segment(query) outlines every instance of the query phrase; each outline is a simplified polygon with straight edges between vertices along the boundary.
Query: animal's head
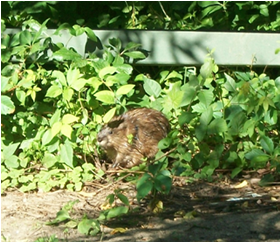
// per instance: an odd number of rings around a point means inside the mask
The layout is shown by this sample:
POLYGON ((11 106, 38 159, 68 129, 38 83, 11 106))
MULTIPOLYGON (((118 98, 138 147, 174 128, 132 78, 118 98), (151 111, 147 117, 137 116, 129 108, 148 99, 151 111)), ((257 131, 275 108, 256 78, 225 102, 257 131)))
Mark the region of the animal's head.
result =
POLYGON ((124 120, 123 118, 119 118, 117 119, 113 119, 100 130, 97 136, 97 140, 99 145, 104 148, 112 146, 113 144, 114 139, 115 139, 120 136, 121 136, 121 128, 123 125, 121 124, 125 121, 124 120))

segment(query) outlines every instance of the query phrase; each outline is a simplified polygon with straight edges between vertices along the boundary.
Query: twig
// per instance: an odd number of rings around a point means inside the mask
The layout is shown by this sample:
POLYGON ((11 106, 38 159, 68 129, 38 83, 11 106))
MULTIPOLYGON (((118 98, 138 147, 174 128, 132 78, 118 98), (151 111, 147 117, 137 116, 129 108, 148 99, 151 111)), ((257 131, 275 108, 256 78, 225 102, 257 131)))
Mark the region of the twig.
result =
POLYGON ((160 6, 162 11, 167 19, 170 20, 171 19, 167 14, 164 9, 160 1, 158 2, 160 6))
POLYGON ((175 149, 176 151, 176 147, 174 147, 174 148, 170 150, 154 161, 155 162, 159 160, 173 152, 175 149))

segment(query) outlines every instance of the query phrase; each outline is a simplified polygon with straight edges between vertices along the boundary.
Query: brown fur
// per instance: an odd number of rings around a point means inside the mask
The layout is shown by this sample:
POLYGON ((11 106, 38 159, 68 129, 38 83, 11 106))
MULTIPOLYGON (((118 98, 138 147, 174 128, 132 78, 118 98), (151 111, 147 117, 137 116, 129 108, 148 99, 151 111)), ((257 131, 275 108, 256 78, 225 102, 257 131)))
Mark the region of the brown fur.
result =
POLYGON ((109 123, 102 128, 98 135, 97 139, 99 144, 105 152, 107 156, 113 163, 113 167, 121 166, 129 168, 140 164, 143 158, 153 158, 158 150, 158 142, 166 136, 170 129, 169 123, 165 116, 160 112, 153 109, 143 108, 138 108, 127 112, 122 115, 114 117, 109 123))

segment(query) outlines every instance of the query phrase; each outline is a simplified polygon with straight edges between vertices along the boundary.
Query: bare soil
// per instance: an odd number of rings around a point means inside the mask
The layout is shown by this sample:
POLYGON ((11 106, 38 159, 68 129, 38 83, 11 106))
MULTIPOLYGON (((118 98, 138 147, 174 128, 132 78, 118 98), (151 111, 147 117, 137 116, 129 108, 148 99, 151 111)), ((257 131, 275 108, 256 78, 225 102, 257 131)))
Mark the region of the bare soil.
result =
MULTIPOLYGON (((10 191, 1 195, 1 225, 2 241, 19 242, 33 242, 41 238, 49 238, 53 235, 61 241, 69 242, 88 241, 108 241, 112 242, 135 241, 144 241, 161 242, 176 241, 181 242, 185 241, 194 242, 235 242, 244 241, 249 242, 262 241, 273 242, 280 241, 280 186, 274 185, 267 187, 259 187, 252 179, 240 188, 235 187, 244 180, 232 182, 220 181, 215 183, 197 182, 189 184, 184 184, 180 181, 174 181, 174 186, 170 195, 158 198, 163 202, 164 210, 158 214, 153 214, 148 208, 148 200, 140 204, 133 200, 135 196, 135 186, 122 182, 113 184, 102 184, 92 183, 86 184, 82 192, 59 191, 44 193, 21 193, 17 191, 10 191), (139 211, 108 222, 102 226, 102 233, 92 237, 80 234, 76 228, 72 229, 66 228, 64 223, 57 226, 47 226, 46 222, 53 220, 58 212, 68 201, 80 200, 74 207, 74 216, 81 219, 85 213, 90 218, 97 218, 107 195, 113 192, 115 188, 122 189, 125 195, 131 198, 131 206, 139 211), (123 233, 116 233, 117 228, 125 229, 123 233), (189 213, 194 216, 183 216, 189 213)), ((50 241, 46 239, 41 241, 50 241)))

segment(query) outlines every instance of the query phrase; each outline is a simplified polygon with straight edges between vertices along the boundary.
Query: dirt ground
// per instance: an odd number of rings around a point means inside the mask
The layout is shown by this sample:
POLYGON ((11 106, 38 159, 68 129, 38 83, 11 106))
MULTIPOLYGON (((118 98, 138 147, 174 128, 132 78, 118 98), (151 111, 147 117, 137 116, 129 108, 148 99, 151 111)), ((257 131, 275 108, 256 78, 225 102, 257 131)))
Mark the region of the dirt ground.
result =
POLYGON ((106 184, 86 184, 85 189, 81 192, 58 191, 45 193, 21 193, 17 191, 10 191, 1 195, 1 227, 2 241, 17 242, 51 241, 43 238, 49 238, 53 235, 61 241, 69 242, 96 241, 122 242, 126 241, 161 242, 175 241, 182 242, 235 242, 244 241, 248 242, 259 241, 275 242, 280 240, 280 188, 277 184, 266 187, 260 187, 248 179, 247 183, 242 183, 243 179, 229 182, 221 181, 212 183, 196 182, 189 184, 174 181, 174 187, 169 195, 159 198, 163 201, 164 209, 162 213, 155 215, 147 209, 147 201, 140 204, 135 201, 131 201, 132 206, 140 207, 140 212, 129 215, 110 221, 101 227, 103 232, 93 237, 80 234, 76 229, 66 229, 64 225, 54 226, 49 226, 44 223, 54 219, 58 211, 68 202, 78 199, 79 201, 74 207, 75 216, 81 219, 85 213, 90 218, 97 218, 100 211, 100 207, 104 204, 106 196, 111 193, 117 188, 123 189, 125 195, 131 198, 135 196, 135 187, 126 183, 106 184), (125 233, 112 233, 116 227, 125 228, 125 233), (182 214, 192 212, 195 217, 183 218, 182 214), (235 186, 241 184, 240 188, 235 186))

